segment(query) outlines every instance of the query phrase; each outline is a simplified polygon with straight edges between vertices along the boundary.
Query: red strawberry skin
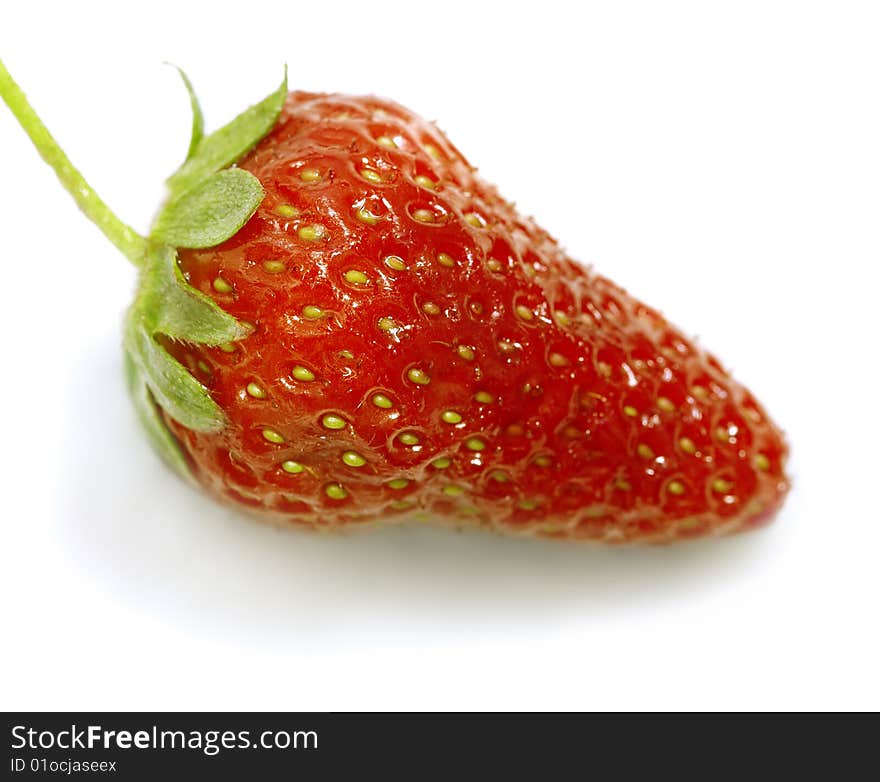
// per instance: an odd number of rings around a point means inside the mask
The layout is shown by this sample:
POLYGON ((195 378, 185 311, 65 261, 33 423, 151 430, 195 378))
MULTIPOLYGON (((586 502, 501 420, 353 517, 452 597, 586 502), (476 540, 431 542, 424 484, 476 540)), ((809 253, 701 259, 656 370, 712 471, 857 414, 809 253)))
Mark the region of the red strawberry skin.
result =
POLYGON ((255 328, 249 338, 222 348, 175 344, 168 348, 203 382, 230 419, 221 433, 196 433, 165 417, 188 456, 197 479, 212 493, 278 521, 332 529, 381 520, 429 519, 517 533, 608 542, 656 542, 746 530, 770 520, 787 492, 785 440, 755 399, 720 366, 656 313, 614 284, 572 261, 549 235, 498 195, 436 128, 395 104, 375 98, 291 93, 275 128, 240 165, 260 179, 267 196, 242 231, 216 248, 180 251, 180 265, 190 283, 255 328))

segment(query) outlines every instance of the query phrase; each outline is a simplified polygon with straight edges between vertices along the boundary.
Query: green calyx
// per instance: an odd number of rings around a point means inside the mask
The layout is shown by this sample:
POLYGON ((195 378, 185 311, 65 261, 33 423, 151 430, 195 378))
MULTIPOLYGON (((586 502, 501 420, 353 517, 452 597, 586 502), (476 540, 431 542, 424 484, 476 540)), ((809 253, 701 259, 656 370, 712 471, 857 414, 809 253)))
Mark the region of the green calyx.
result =
POLYGON ((226 422, 225 414, 198 380, 163 347, 160 338, 213 347, 245 338, 251 329, 221 309, 212 299, 189 285, 180 270, 177 253, 179 248, 206 248, 216 246, 237 233, 256 211, 265 194, 259 181, 250 173, 233 166, 275 126, 287 93, 287 73, 278 89, 212 134, 204 136, 202 112, 189 79, 178 69, 190 97, 193 115, 191 138, 186 160, 168 180, 169 196, 148 237, 143 237, 117 218, 84 180, 44 126, 0 60, 0 95, 81 209, 141 271, 136 295, 126 317, 124 341, 127 381, 138 414, 158 453, 183 476, 190 477, 189 465, 177 441, 167 427, 159 409, 189 429, 206 433, 222 429, 226 422))
POLYGON ((207 389, 157 342, 158 334, 183 342, 215 346, 243 339, 250 330, 185 281, 178 264, 177 249, 214 247, 237 233, 257 209, 265 194, 260 183, 250 172, 230 167, 267 134, 276 122, 287 93, 287 76, 276 91, 212 134, 204 137, 202 112, 188 77, 180 71, 191 100, 193 115, 191 140, 186 161, 168 181, 170 197, 156 218, 147 246, 146 258, 134 303, 126 318, 125 337, 129 383, 137 410, 159 453, 178 471, 189 474, 178 444, 161 419, 157 405, 178 422, 197 432, 220 431, 227 421, 224 412, 212 399, 207 389))
POLYGON ((180 248, 209 248, 221 243, 238 231, 252 215, 264 197, 264 191, 259 181, 247 171, 236 168, 228 168, 208 176, 179 195, 172 197, 156 218, 151 237, 155 241, 180 248))

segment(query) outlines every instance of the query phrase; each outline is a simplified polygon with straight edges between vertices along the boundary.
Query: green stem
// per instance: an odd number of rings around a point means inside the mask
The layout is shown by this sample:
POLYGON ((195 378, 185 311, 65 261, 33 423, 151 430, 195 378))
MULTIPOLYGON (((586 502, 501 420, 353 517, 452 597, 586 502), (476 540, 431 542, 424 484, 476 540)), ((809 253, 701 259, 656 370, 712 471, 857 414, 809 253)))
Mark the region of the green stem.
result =
POLYGON ((81 210, 135 266, 140 267, 144 263, 146 240, 132 228, 120 220, 90 186, 68 158, 30 105, 26 97, 0 59, 0 94, 45 161, 52 168, 63 185, 72 196, 81 210))

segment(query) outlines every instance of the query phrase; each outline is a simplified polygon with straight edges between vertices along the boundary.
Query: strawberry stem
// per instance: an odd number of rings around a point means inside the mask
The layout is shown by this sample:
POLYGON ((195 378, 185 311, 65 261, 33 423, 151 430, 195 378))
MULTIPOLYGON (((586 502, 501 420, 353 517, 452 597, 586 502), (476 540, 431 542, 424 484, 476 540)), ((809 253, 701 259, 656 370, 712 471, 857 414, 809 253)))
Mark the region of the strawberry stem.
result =
POLYGON ((54 171, 61 182, 74 199, 81 210, 135 266, 141 267, 145 261, 146 239, 120 220, 91 187, 62 150, 31 106, 26 97, 0 59, 0 95, 27 134, 42 157, 54 171))

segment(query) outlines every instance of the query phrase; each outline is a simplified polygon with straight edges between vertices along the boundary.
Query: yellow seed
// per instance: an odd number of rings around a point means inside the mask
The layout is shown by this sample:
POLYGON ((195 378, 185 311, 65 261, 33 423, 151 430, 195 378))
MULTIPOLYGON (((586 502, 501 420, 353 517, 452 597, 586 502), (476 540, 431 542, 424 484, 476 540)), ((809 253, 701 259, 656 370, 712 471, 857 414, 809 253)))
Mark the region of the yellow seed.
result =
POLYGON ((360 170, 360 175, 366 180, 374 184, 378 184, 382 182, 382 178, 380 174, 374 170, 365 168, 360 170))
POLYGON ((459 424, 462 420, 462 416, 458 412, 451 410, 447 410, 442 413, 441 418, 444 422, 452 425, 459 424))
POLYGON ((211 367, 203 360, 199 360, 197 364, 198 369, 202 372, 208 374, 211 372, 211 367))
POLYGON ((633 488, 630 483, 624 479, 619 479, 615 481, 614 487, 622 491, 629 491, 633 488))
POLYGON ((358 220, 369 225, 376 225, 383 217, 374 213, 363 207, 357 209, 355 215, 358 220))
POLYGON ((307 319, 312 320, 316 320, 322 318, 325 314, 324 310, 317 306, 313 305, 307 305, 302 308, 302 316, 307 319))
POLYGON ((486 225, 486 221, 482 216, 475 212, 470 212, 465 215, 465 220, 471 225, 478 228, 484 228, 486 225))
POLYGON ((625 414, 630 417, 638 417, 638 411, 634 406, 628 405, 623 408, 625 414))
POLYGON ((305 367, 297 364, 292 371, 292 376, 297 380, 305 382, 315 381, 315 374, 305 367))
POLYGON ((236 351, 236 346, 229 342, 218 345, 218 349, 225 353, 232 353, 236 351))
POLYGON ((407 372, 407 376, 410 381, 418 385, 428 385, 430 382, 430 377, 422 370, 418 368, 412 368, 407 372))
POLYGON ((667 489, 669 493, 678 496, 685 494, 685 487, 683 483, 677 480, 673 480, 667 485, 667 489))
POLYGON ((295 207, 289 204, 279 204, 275 209, 275 213, 280 216, 289 218, 297 216, 299 214, 299 210, 295 207))
POLYGON ((637 452, 640 457, 644 459, 653 459, 655 455, 652 449, 647 445, 642 443, 637 446, 637 452))
POLYGON ((437 160, 441 159, 441 155, 438 149, 434 145, 430 144, 425 144, 423 148, 428 155, 433 158, 437 160))
POLYGON ((342 454, 342 460, 347 466, 354 467, 360 467, 366 464, 366 459, 358 453, 354 451, 347 451, 342 454))
POLYGON ((672 401, 665 397, 659 397, 657 400, 657 407, 664 412, 672 412, 675 410, 675 406, 672 401))
POLYGON ((347 350, 341 350, 338 354, 339 357, 348 360, 353 360, 355 357, 351 351, 347 350))
POLYGON ((304 182, 313 182, 321 180, 321 173, 317 169, 311 168, 306 168, 301 171, 299 175, 301 180, 304 182))
POLYGON ((451 484, 443 487, 442 492, 447 495, 455 497, 463 495, 466 491, 461 487, 455 484, 451 484))
POLYGON ((284 437, 280 433, 273 429, 269 428, 264 428, 262 431, 263 438, 269 442, 276 444, 280 444, 285 442, 284 437))
POLYGON ((566 313, 562 311, 556 310, 553 316, 556 322, 561 326, 566 326, 570 324, 570 319, 566 313))
POLYGON ((345 499, 348 495, 347 491, 340 483, 331 483, 326 486, 324 490, 326 495, 331 499, 336 500, 340 500, 345 499))
POLYGON ((507 473, 501 470, 493 470, 489 477, 494 481, 503 483, 509 481, 509 477, 507 473))
POLYGON ((357 270, 347 270, 344 275, 344 279, 351 284, 360 285, 368 284, 369 279, 364 272, 357 270))
POLYGON ((548 360, 551 366, 558 368, 568 366, 570 362, 564 355, 555 352, 553 352, 548 355, 548 360))
POLYGON ((441 312, 440 307, 436 304, 432 302, 427 302, 422 305, 422 309, 426 314, 431 315, 437 315, 441 312))
POLYGON ((377 323, 379 329, 386 332, 390 331, 396 328, 396 323, 393 318, 385 316, 379 319, 377 323))
POLYGON ((552 461, 550 457, 545 455, 540 455, 534 458, 533 462, 536 466, 544 468, 550 467, 552 465, 552 461))
POLYGON ((465 360, 469 361, 473 361, 475 357, 475 352, 473 348, 469 346, 465 345, 460 345, 456 347, 456 352, 459 356, 465 360))
POLYGON ((322 418, 322 424, 325 428, 335 430, 343 429, 347 426, 347 422, 342 418, 334 414, 325 414, 322 418))
POLYGON ((391 149, 396 149, 398 146, 393 139, 388 136, 383 135, 377 138, 376 140, 379 145, 391 149))
POLYGON ((386 485, 390 488, 394 490, 399 490, 405 488, 409 485, 409 480, 404 478, 396 478, 388 481, 386 485))
POLYGON ((498 260, 494 258, 489 258, 486 263, 488 269, 493 272, 498 272, 502 271, 503 267, 502 263, 498 260))
POLYGON ((445 469, 449 467, 451 463, 450 459, 445 457, 441 457, 436 459, 431 462, 431 466, 439 470, 445 469))
POLYGON ((519 501, 518 506, 521 510, 534 510, 539 506, 539 502, 535 500, 531 499, 524 499, 519 501))
POLYGON ((526 321, 531 321, 534 319, 534 315, 533 311, 524 305, 521 304, 516 306, 515 310, 518 317, 526 321))
POLYGON ((486 446, 486 442, 477 437, 470 437, 465 442, 465 447, 470 450, 479 452, 484 450, 486 446))
POLYGON ((298 230, 298 237, 305 241, 314 241, 322 238, 326 235, 326 230, 323 225, 317 224, 301 226, 298 230))
POLYGON ((420 440, 419 436, 414 433, 410 432, 404 432, 398 435, 398 440, 403 444, 409 446, 413 446, 419 444, 420 440))
POLYGON ((298 462, 291 460, 287 460, 282 462, 281 466, 284 471, 290 474, 297 474, 302 473, 304 469, 303 465, 298 462))
POLYGON ((490 404, 495 401, 495 397, 491 394, 485 391, 479 391, 474 395, 474 399, 478 402, 482 404, 490 404))
POLYGON ((385 265, 390 268, 397 271, 401 271, 406 269, 406 265, 402 258, 396 255, 392 255, 385 258, 384 261, 385 265))
POLYGON ((733 487, 733 483, 721 478, 717 478, 712 481, 712 488, 714 492, 721 494, 725 494, 731 491, 733 487))
POLYGON ((279 273, 285 271, 285 266, 284 262, 276 260, 268 260, 263 262, 263 267, 267 272, 272 273, 279 273))
POLYGON ((692 395, 697 399, 701 400, 705 400, 709 396, 709 392, 705 387, 701 386, 694 386, 691 390, 692 395))
POLYGON ((770 468, 770 460, 766 455, 762 453, 758 453, 755 458, 755 465, 758 470, 763 471, 768 471, 770 468))
POLYGON ((259 399, 263 399, 266 397, 266 393, 261 386, 254 382, 252 382, 247 385, 246 390, 247 394, 255 398, 259 399))
POLYGON ((682 451, 688 454, 694 454, 696 451, 696 446, 694 442, 690 438, 686 437, 682 437, 679 441, 679 446, 682 451))
POLYGON ((228 293, 232 291, 232 287, 224 278, 218 277, 213 280, 212 286, 214 290, 220 293, 228 293))
POLYGON ((421 208, 413 211, 412 215, 413 219, 421 223, 433 223, 435 220, 435 214, 430 210, 421 208))
POLYGON ((434 190, 436 186, 435 182, 428 177, 423 175, 418 175, 413 178, 416 184, 422 187, 430 190, 434 190))
POLYGON ((437 261, 440 265, 445 267, 450 268, 455 266, 455 261, 452 257, 445 253, 439 253, 437 257, 437 261))
MULTIPOLYGON (((398 500, 391 503, 389 507, 393 510, 399 510, 397 511, 407 510, 415 507, 415 503, 411 500, 398 500)), ((419 518, 415 520, 422 521, 428 520, 424 518, 419 518)))
POLYGON ((374 405, 380 408, 385 409, 389 409, 393 407, 393 403, 390 398, 383 394, 379 394, 377 393, 372 396, 371 400, 374 405))

